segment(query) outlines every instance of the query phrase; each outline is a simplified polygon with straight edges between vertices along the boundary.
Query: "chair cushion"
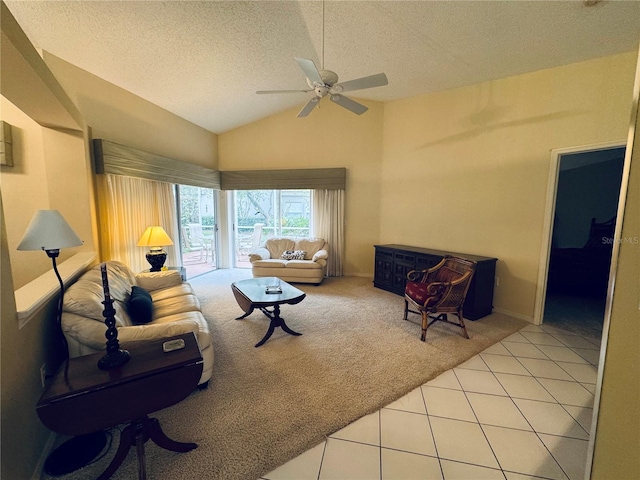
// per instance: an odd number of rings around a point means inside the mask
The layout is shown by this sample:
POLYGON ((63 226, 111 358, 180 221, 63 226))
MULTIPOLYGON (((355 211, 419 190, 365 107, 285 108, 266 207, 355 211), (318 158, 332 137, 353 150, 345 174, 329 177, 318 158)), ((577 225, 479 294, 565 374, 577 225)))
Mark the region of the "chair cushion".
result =
POLYGON ((145 324, 150 322, 153 317, 153 304, 151 295, 144 289, 138 286, 133 286, 127 305, 128 312, 132 322, 135 324, 145 324))
POLYGON ((446 286, 441 284, 437 285, 425 283, 413 282, 406 282, 405 294, 411 299, 419 305, 421 305, 425 308, 435 304, 440 300, 446 289, 446 286))

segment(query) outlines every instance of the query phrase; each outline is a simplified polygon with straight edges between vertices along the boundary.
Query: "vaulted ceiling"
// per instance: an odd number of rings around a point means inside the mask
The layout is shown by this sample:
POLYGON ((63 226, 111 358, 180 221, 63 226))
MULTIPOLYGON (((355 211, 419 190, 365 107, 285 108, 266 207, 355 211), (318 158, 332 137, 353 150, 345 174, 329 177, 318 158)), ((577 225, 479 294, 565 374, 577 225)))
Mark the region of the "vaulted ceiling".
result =
POLYGON ((285 110, 306 104, 312 93, 257 95, 256 90, 308 88, 305 77, 293 57, 310 58, 320 67, 336 72, 342 81, 384 72, 389 79, 389 85, 348 93, 350 97, 384 102, 638 49, 640 38, 640 2, 636 1, 188 1, 45 1, 5 0, 7 5, 34 45, 213 132, 220 133, 285 110))

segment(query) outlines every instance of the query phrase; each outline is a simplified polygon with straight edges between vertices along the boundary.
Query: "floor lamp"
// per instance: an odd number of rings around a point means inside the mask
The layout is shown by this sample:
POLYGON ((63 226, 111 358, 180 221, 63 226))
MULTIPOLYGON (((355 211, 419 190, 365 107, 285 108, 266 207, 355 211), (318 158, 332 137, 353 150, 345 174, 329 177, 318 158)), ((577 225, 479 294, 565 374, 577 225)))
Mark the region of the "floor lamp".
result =
MULTIPOLYGON (((63 217, 58 210, 38 210, 34 215, 23 237, 16 250, 43 250, 52 261, 53 269, 60 286, 60 294, 56 316, 57 334, 61 335, 65 359, 68 355, 68 346, 61 327, 61 322, 64 294, 64 284, 57 267, 56 259, 59 255, 60 249, 83 245, 82 242, 63 217)), ((92 434, 75 437, 58 447, 47 459, 44 466, 44 471, 50 475, 62 475, 73 471, 87 464, 101 452, 106 444, 106 434, 101 431, 92 434)))

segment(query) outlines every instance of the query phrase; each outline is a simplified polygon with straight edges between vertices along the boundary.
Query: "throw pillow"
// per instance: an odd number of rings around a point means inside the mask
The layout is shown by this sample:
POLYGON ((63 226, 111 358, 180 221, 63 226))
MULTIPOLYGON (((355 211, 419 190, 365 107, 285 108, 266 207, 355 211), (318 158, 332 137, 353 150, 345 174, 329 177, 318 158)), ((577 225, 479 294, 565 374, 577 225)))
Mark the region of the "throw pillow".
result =
POLYGON ((128 312, 133 324, 144 324, 148 323, 152 320, 153 312, 152 296, 144 289, 138 286, 133 286, 127 305, 128 312))
POLYGON ((287 250, 282 253, 281 258, 287 260, 304 260, 304 259, 306 252, 301 250, 287 250))

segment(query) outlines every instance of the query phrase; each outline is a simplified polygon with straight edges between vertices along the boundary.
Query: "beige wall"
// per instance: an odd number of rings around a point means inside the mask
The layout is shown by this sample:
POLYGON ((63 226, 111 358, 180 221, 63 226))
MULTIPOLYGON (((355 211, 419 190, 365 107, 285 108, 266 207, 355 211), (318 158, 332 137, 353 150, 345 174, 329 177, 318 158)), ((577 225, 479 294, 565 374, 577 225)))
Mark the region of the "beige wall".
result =
POLYGON ((51 260, 41 251, 16 251, 17 246, 35 211, 39 209, 58 209, 85 244, 81 247, 62 250, 59 259, 60 263, 78 251, 95 251, 92 230, 92 215, 90 185, 90 171, 85 152, 85 145, 81 131, 59 130, 42 127, 5 98, 0 96, 1 119, 12 125, 14 167, 1 166, 3 200, 5 207, 8 243, 14 287, 20 288, 51 268, 51 260))
POLYGON ((640 107, 640 57, 636 76, 635 107, 632 129, 635 123, 635 132, 631 157, 629 182, 622 228, 613 301, 608 333, 605 337, 607 346, 597 427, 592 474, 592 480, 625 479, 636 479, 640 474, 640 320, 640 119, 638 115, 640 107))
POLYGON ((395 243, 497 257, 500 286, 496 288, 494 303, 497 308, 524 318, 533 319, 551 149, 626 140, 636 53, 629 53, 432 94, 376 105, 360 118, 326 101, 306 119, 296 119, 294 109, 219 135, 220 170, 240 169, 345 166, 348 170, 345 275, 373 275, 373 244, 395 243))
POLYGON ((361 101, 370 108, 363 116, 357 116, 325 99, 308 118, 296 119, 298 108, 281 113, 220 135, 219 140, 220 170, 346 167, 347 171, 345 225, 345 255, 344 274, 349 275, 362 275, 372 273, 373 244, 378 241, 380 224, 380 204, 383 107, 381 103, 361 101))
POLYGON ((218 169, 217 135, 161 108, 135 95, 65 61, 45 51, 44 60, 83 116, 86 122, 92 128, 92 138, 101 138, 145 151, 191 163, 211 169, 218 169))

